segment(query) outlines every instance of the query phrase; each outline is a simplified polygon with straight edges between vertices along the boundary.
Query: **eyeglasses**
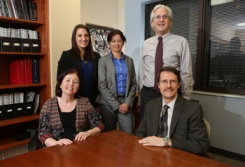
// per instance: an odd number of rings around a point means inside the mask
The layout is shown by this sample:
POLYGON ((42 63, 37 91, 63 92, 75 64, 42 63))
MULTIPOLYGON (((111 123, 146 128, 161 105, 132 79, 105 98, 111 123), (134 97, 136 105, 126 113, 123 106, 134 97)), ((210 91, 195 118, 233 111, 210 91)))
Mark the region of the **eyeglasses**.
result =
POLYGON ((160 83, 161 84, 167 85, 169 82, 172 86, 172 84, 175 84, 179 81, 175 80, 168 80, 170 81, 166 80, 161 80, 160 83))
POLYGON ((157 15, 153 17, 158 20, 160 20, 162 18, 164 20, 168 19, 169 17, 166 15, 157 15))

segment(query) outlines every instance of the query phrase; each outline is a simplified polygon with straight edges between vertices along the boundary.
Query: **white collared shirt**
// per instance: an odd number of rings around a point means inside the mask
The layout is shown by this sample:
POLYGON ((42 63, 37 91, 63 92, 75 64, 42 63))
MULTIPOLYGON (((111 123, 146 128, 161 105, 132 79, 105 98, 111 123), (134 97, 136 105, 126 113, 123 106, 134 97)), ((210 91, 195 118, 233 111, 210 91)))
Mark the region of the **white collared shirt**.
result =
POLYGON ((168 105, 169 106, 168 111, 168 116, 167 125, 168 123, 167 128, 168 126, 167 136, 165 136, 169 138, 170 131, 170 127, 172 119, 173 112, 175 103, 178 96, 177 94, 176 98, 169 103, 167 104, 163 101, 162 106, 167 105, 168 105))
MULTIPOLYGON (((191 99, 191 93, 193 89, 193 85, 194 83, 192 75, 192 61, 188 43, 185 38, 177 35, 171 34, 170 32, 162 36, 163 44, 163 67, 168 66, 176 67, 175 68, 180 71, 181 79, 181 87, 182 97, 187 99, 191 99)), ((155 59, 156 49, 158 42, 158 36, 154 36, 144 41, 142 48, 142 52, 139 61, 139 69, 138 82, 140 89, 144 86, 149 87, 154 87, 155 69, 155 59)))

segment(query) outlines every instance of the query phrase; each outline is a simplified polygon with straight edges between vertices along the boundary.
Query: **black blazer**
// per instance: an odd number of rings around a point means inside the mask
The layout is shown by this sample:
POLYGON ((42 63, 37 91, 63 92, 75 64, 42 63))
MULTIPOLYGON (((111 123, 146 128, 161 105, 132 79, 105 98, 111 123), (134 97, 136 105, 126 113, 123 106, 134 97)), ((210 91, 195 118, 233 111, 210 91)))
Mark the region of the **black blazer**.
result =
MULTIPOLYGON (((57 78, 63 72, 69 69, 71 69, 73 68, 77 70, 79 74, 80 81, 82 81, 81 83, 83 83, 82 78, 83 78, 83 72, 81 66, 80 59, 80 55, 77 55, 75 60, 71 55, 73 54, 73 53, 71 49, 70 50, 64 51, 63 52, 59 61, 58 60, 57 78)), ((98 94, 98 61, 100 57, 98 53, 94 52, 95 59, 92 60, 93 68, 93 82, 92 80, 93 88, 91 98, 89 99, 92 105, 93 105, 96 109, 97 105, 95 101, 98 94)), ((82 84, 80 86, 79 94, 81 94, 82 86, 82 84)))
MULTIPOLYGON (((210 145, 209 139, 203 119, 203 114, 202 109, 199 103, 191 101, 185 99, 180 96, 178 96, 176 100, 172 117, 170 128, 170 134, 169 138, 171 139, 173 148, 176 148, 190 152, 201 155, 205 154, 208 149, 210 145)), ((151 100, 147 103, 145 109, 144 116, 136 132, 136 135, 141 137, 152 136, 156 136, 158 128, 158 124, 160 116, 162 105, 162 97, 151 100)))

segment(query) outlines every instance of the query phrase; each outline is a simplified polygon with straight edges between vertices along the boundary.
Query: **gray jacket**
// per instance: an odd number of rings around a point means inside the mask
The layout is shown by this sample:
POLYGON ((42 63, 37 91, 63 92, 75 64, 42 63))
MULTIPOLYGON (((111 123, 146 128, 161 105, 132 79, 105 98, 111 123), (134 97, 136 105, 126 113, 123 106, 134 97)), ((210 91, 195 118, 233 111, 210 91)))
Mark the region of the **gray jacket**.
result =
MULTIPOLYGON (((106 105, 110 111, 114 111, 118 109, 121 104, 117 99, 116 81, 114 64, 110 55, 110 54, 107 55, 99 59, 98 72, 98 85, 99 95, 97 98, 96 102, 106 105)), ((125 55, 125 59, 127 66, 128 71, 127 72, 127 79, 126 88, 125 103, 127 103, 132 109, 135 96, 137 83, 136 82, 135 70, 134 65, 133 59, 125 55)))

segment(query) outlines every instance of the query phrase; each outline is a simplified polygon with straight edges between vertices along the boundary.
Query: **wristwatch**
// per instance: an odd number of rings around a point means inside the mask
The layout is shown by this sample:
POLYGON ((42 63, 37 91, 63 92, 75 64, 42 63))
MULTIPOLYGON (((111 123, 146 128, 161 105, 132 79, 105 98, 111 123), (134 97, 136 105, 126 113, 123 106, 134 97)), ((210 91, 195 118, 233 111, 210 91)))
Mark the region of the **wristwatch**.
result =
POLYGON ((168 146, 168 144, 169 138, 167 137, 165 137, 163 138, 164 146, 168 146))

